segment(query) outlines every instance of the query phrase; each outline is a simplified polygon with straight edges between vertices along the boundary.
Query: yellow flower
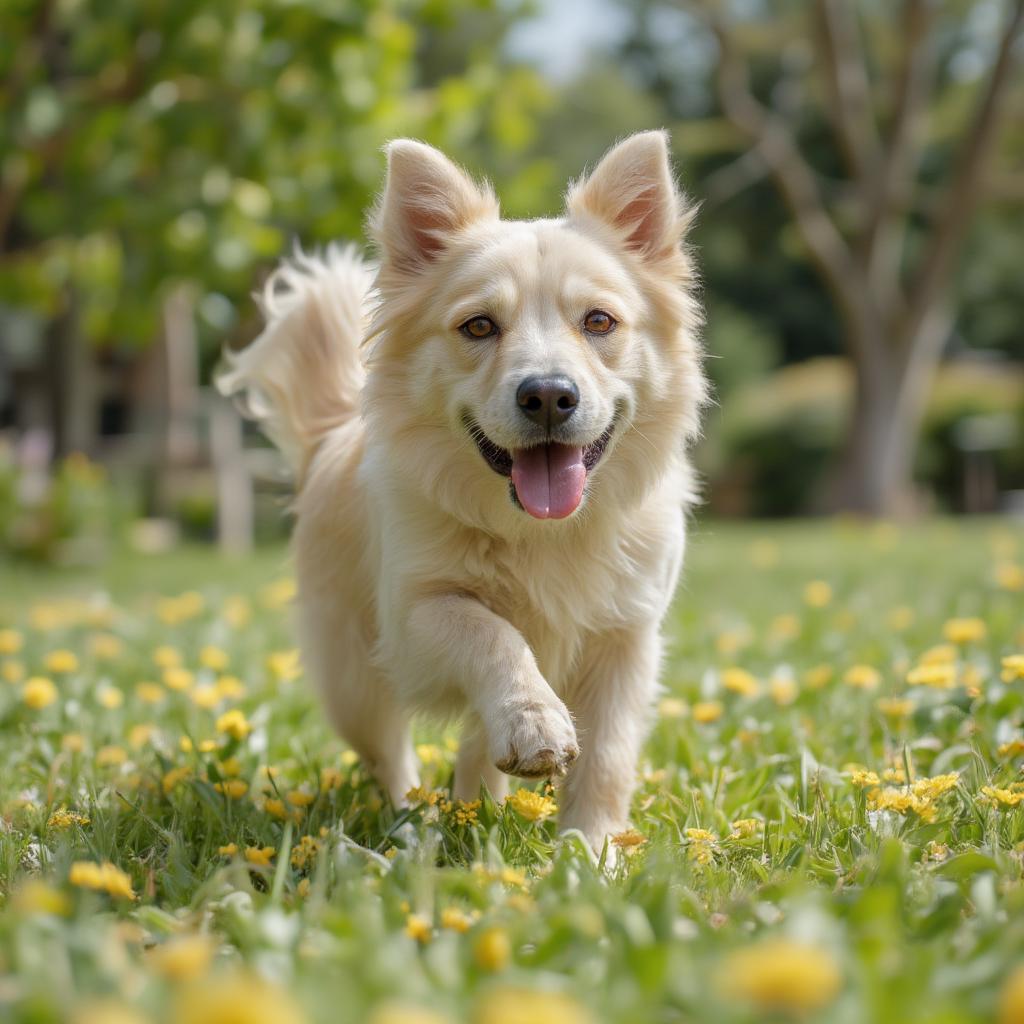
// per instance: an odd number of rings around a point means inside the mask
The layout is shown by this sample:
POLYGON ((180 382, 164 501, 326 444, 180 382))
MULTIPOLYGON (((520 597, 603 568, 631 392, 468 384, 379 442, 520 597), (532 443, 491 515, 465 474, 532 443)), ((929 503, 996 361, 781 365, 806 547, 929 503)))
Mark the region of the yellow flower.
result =
POLYGON ((999 997, 996 1018, 997 1024, 1024 1024, 1024 964, 1014 968, 1007 977, 1003 984, 999 997))
POLYGON ((165 686, 172 690, 181 692, 191 689, 194 683, 194 674, 190 671, 181 667, 169 667, 164 670, 162 677, 165 686))
POLYGON ((129 732, 129 744, 134 750, 138 750, 147 745, 156 733, 156 726, 146 723, 141 723, 133 726, 129 732))
POLYGON ((223 608, 223 616, 226 622, 234 628, 240 628, 246 625, 251 617, 251 606, 248 600, 240 595, 234 595, 226 599, 223 608))
POLYGON ((876 700, 875 706, 885 717, 895 720, 904 719, 913 713, 915 706, 913 701, 907 698, 883 697, 876 700))
POLYGON ((324 767, 320 773, 320 786, 322 790, 328 790, 338 788, 342 783, 343 777, 341 773, 338 769, 331 767, 324 767))
POLYGON ((18 683, 24 678, 25 672, 25 667, 21 662, 12 660, 4 660, 0 669, 0 675, 7 683, 18 683))
POLYGON ((791 676, 777 673, 770 678, 769 688, 772 700, 779 706, 787 706, 795 702, 798 695, 798 689, 795 681, 791 676))
POLYGON ((661 717, 671 719, 685 718, 689 710, 687 705, 683 700, 673 697, 665 697, 658 703, 658 713, 661 717))
POLYGON ((457 907, 448 907, 441 911, 440 922, 442 928, 462 933, 468 932, 477 918, 474 914, 470 914, 457 907))
POLYGON ((875 668, 862 664, 852 665, 844 674, 843 681, 848 686, 864 689, 876 689, 881 681, 881 676, 875 668))
POLYGON ((1014 654, 1006 656, 1001 659, 1001 677, 1004 682, 1012 682, 1024 677, 1024 654, 1014 654))
POLYGON ((1024 801, 1024 792, 990 786, 982 786, 981 793, 994 805, 1001 805, 1009 807, 1014 807, 1024 801))
POLYGON ((312 836, 304 835, 292 849, 290 858, 292 866, 298 870, 304 870, 316 860, 322 847, 322 841, 312 836))
POLYGON ((957 648, 951 644, 942 644, 931 647, 922 654, 919 659, 920 664, 927 665, 956 663, 958 655, 957 648))
POLYGON ((216 731, 230 735, 234 739, 240 741, 247 737, 252 728, 242 711, 238 709, 232 709, 221 715, 216 722, 216 731))
POLYGON ((80 733, 66 733, 61 740, 61 745, 62 749, 72 753, 80 753, 84 751, 85 747, 85 739, 80 733))
POLYGON ((693 720, 700 724, 709 724, 714 722, 721 718, 724 712, 724 707, 721 702, 712 700, 695 703, 692 707, 691 712, 693 720))
POLYGON ((162 669, 173 668, 180 666, 181 662, 181 656, 179 651, 174 647, 167 645, 162 645, 154 650, 152 657, 155 664, 162 669))
POLYGON ((164 794, 168 795, 182 782, 188 779, 191 775, 191 769, 186 766, 180 766, 170 770, 163 776, 162 783, 162 789, 164 794))
POLYGON ((832 679, 834 675, 834 670, 832 666, 827 664, 821 664, 810 669, 804 673, 803 680, 804 684, 808 689, 817 690, 824 688, 832 679))
POLYGON ((265 846, 263 847, 246 847, 245 852, 245 860, 251 864, 258 866, 269 866, 271 861, 276 855, 276 849, 271 846, 265 846))
POLYGON ((956 664, 944 663, 924 663, 916 666, 907 673, 907 683, 912 686, 921 685, 937 689, 950 689, 956 687, 956 664))
POLYGON ((127 753, 122 747, 115 745, 107 745, 100 748, 96 754, 96 764, 101 767, 112 767, 122 765, 127 759, 127 753))
POLYGON ((291 681, 299 677, 301 673, 301 667, 299 661, 299 652, 296 648, 291 650, 272 652, 267 658, 267 667, 273 677, 280 682, 286 682, 291 681))
POLYGON ((909 790, 886 787, 871 790, 867 796, 867 806, 869 810, 891 811, 904 815, 913 812, 924 821, 933 821, 935 816, 935 809, 932 802, 929 798, 920 796, 909 790))
POLYGON ((1024 738, 1019 737, 1000 745, 997 750, 997 754, 1001 758, 1017 757, 1024 753, 1024 738))
POLYGON ((937 776, 918 779, 912 783, 911 789, 915 796, 928 800, 933 800, 955 788, 959 782, 959 772, 953 772, 937 776))
POLYGON ((530 821, 542 821, 557 811, 557 805, 553 799, 521 787, 517 792, 506 799, 509 804, 520 816, 530 821))
POLYGON ((421 943, 426 943, 431 940, 433 930, 430 921, 422 915, 416 914, 408 914, 405 925, 405 933, 411 938, 421 943))
POLYGON ((154 704, 162 702, 165 698, 166 692, 163 687, 154 682, 144 682, 136 684, 135 691, 138 698, 144 702, 154 704))
POLYGON ((689 841, 687 852, 690 859, 700 865, 706 865, 713 860, 714 848, 718 838, 710 831, 699 828, 687 828, 684 833, 689 841))
POLYGON ((57 674, 66 674, 76 672, 80 664, 77 657, 72 651, 64 649, 51 651, 44 659, 44 666, 49 672, 57 674))
POLYGON ((234 843, 229 843, 229 844, 218 847, 218 853, 220 856, 231 857, 235 856, 238 852, 238 846, 234 843))
POLYGON ((957 618, 947 621, 942 629, 945 637, 950 643, 961 645, 976 643, 984 639, 987 633, 987 627, 981 618, 972 618, 957 618))
POLYGON ((422 764, 427 765, 444 764, 444 755, 440 747, 435 744, 418 744, 416 747, 416 754, 422 764))
POLYGON ((782 641, 787 641, 795 639, 799 636, 802 628, 800 620, 796 615, 788 613, 774 617, 769 626, 769 633, 772 638, 782 641))
POLYGON ((90 819, 73 811, 69 811, 66 806, 63 805, 51 813, 47 823, 49 827, 58 830, 64 830, 76 825, 80 827, 86 826, 90 823, 90 819))
POLYGON ((853 768, 851 774, 851 783, 855 786, 860 788, 875 787, 881 783, 879 777, 876 772, 860 768, 853 768))
POLYGON ((69 875, 69 881, 72 885, 97 891, 104 891, 117 898, 136 899, 132 886, 130 876, 110 862, 101 864, 85 861, 79 861, 72 864, 69 875))
POLYGON ((91 1000, 72 1010, 72 1014, 69 1020, 69 1024, 151 1024, 151 1020, 126 1004, 111 1000, 104 999, 96 1001, 91 1000))
POLYGON ((485 990, 478 1000, 471 1024, 592 1024, 593 1019, 587 1010, 571 997, 565 994, 514 987, 493 987, 485 990))
POLYGON ((23 637, 21 633, 13 629, 2 629, 0 632, 0 655, 11 655, 16 654, 23 648, 23 637))
POLYGON ((119 688, 112 686, 102 686, 97 693, 97 701, 106 709, 113 710, 121 707, 124 702, 124 694, 119 688))
POLYGON ((723 997, 751 1003, 763 1011, 805 1014, 822 1009, 834 1000, 842 985, 841 971, 834 958, 819 946, 779 938, 764 941, 752 946, 734 951, 725 957, 717 974, 717 986, 723 997))
POLYGON ((310 806, 316 799, 315 794, 303 789, 298 789, 290 791, 285 795, 288 803, 295 807, 304 808, 310 806))
POLYGON ((123 643, 117 636, 107 633, 94 634, 90 641, 90 649, 97 658, 105 660, 112 660, 118 658, 123 652, 123 643))
POLYGON ((221 774, 226 777, 233 777, 241 774, 242 766, 238 759, 233 756, 224 760, 219 763, 219 770, 221 774))
POLYGON ((205 645, 200 650, 198 657, 200 665, 216 672, 223 672, 227 667, 229 663, 229 657, 226 651, 213 645, 205 645))
POLYGON ((478 967, 485 971, 492 973, 497 973, 504 970, 510 962, 512 950, 509 938, 505 930, 498 926, 494 926, 485 929, 478 935, 473 945, 473 957, 478 967))
POLYGON ((481 800, 467 801, 460 800, 456 800, 453 812, 453 816, 456 824, 460 826, 472 825, 478 821, 477 813, 481 805, 481 800))
POLYGON ((221 697, 225 699, 239 699, 245 696, 246 689, 242 682, 237 677, 229 675, 221 675, 216 682, 216 688, 221 697))
POLYGON ((216 686, 209 684, 204 684, 195 688, 190 695, 192 700, 195 705, 206 710, 212 710, 221 702, 222 698, 216 686))
POLYGON ((755 836, 764 829, 764 821, 754 818, 737 819, 731 823, 732 832, 729 837, 731 839, 744 839, 751 838, 755 836))
POLYGON ((721 670, 721 682, 724 689, 749 697, 756 697, 760 690, 760 685, 755 677, 743 668, 734 667, 721 670))
POLYGON ((288 993, 256 976, 240 973, 223 977, 213 976, 208 980, 186 985, 176 998, 171 1024, 308 1024, 308 1017, 288 993))
POLYGON ((26 681, 21 691, 22 699, 27 706, 35 710, 40 710, 53 704, 58 698, 58 692, 56 687, 49 678, 38 676, 33 676, 26 681))
POLYGON ((733 629, 723 631, 716 636, 715 641, 716 650, 723 656, 732 656, 750 643, 752 638, 749 629, 733 629))
POLYGON ((193 981, 205 975, 212 961, 215 951, 215 944, 209 936, 200 934, 192 934, 174 937, 151 950, 148 957, 149 962, 157 973, 175 982, 193 981))
POLYGON ((634 828, 631 828, 615 834, 611 838, 612 845, 621 850, 628 856, 631 856, 637 852, 639 848, 648 842, 647 837, 634 828))
POLYGON ((37 879, 28 879, 17 888, 12 895, 11 900, 15 909, 24 914, 46 914, 54 916, 68 916, 71 911, 71 904, 66 894, 37 879))
POLYGON ((996 585, 1002 589, 1013 592, 1024 590, 1024 568, 1017 564, 1010 562, 1005 562, 995 566, 994 575, 996 585))
POLYGON ((215 783, 213 788, 218 792, 222 793, 233 799, 241 799, 248 791, 248 783, 243 780, 235 778, 215 783))
POLYGON ((813 608, 823 608, 830 604, 832 600, 833 594, 832 588, 827 582, 820 580, 816 580, 808 583, 804 588, 803 597, 806 604, 813 608))
POLYGON ((946 844, 931 840, 927 845, 924 852, 924 859, 939 862, 946 860, 949 856, 950 851, 946 844))

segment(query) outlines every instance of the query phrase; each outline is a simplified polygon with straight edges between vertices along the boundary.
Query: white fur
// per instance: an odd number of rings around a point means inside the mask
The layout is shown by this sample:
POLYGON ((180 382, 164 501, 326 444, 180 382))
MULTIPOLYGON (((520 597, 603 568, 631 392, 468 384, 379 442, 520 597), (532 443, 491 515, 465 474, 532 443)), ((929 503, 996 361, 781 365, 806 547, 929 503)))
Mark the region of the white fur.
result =
POLYGON ((221 387, 257 393, 259 414, 301 467, 295 539, 303 651, 333 721, 398 803, 418 780, 407 721, 414 710, 464 715, 466 727, 456 767, 455 796, 469 800, 483 783, 500 798, 509 774, 562 777, 561 825, 581 830, 598 851, 606 836, 626 827, 636 765, 656 687, 661 653, 660 624, 672 597, 683 555, 686 507, 694 489, 685 447, 696 431, 704 395, 691 264, 682 240, 691 215, 672 182, 664 134, 644 132, 613 148, 591 177, 571 188, 564 218, 521 223, 500 221, 495 198, 430 146, 403 140, 389 146, 389 177, 371 224, 382 254, 374 295, 367 270, 349 252, 288 264, 267 302, 268 327, 256 345, 236 358, 221 387), (569 373, 580 386, 581 403, 565 429, 567 443, 589 444, 614 420, 613 440, 589 478, 582 506, 566 520, 534 520, 511 502, 508 481, 488 467, 464 426, 469 414, 493 442, 513 450, 535 440, 515 402, 515 387, 527 373, 569 373), (499 340, 468 342, 457 325, 483 311, 503 324, 499 340), (613 334, 599 338, 581 333, 580 323, 589 308, 604 308, 619 321, 613 334))

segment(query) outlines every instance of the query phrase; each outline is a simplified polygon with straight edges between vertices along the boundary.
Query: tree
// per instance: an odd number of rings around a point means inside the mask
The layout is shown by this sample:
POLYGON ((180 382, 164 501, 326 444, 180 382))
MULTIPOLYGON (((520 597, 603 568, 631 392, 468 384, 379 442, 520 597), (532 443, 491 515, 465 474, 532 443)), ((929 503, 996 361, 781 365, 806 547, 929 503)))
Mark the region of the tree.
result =
MULTIPOLYGON (((845 347, 855 367, 855 401, 835 497, 841 507, 870 514, 898 514, 907 508, 913 452, 926 397, 950 329, 949 287, 959 252, 986 181, 986 172, 1004 118, 1024 15, 1024 0, 1010 0, 968 116, 944 146, 927 137, 927 119, 935 110, 961 105, 963 88, 951 68, 950 23, 934 0, 904 0, 896 15, 889 6, 836 0, 813 0, 810 32, 819 88, 809 87, 802 67, 781 70, 766 101, 752 80, 752 55, 764 55, 765 34, 755 25, 730 20, 720 5, 702 4, 698 7, 718 43, 717 93, 722 111, 753 147, 745 161, 761 164, 786 202, 804 245, 829 290, 842 321, 845 347), (841 161, 833 170, 842 186, 826 189, 795 124, 801 104, 818 102, 841 161)), ((976 11, 1000 6, 987 3, 971 5, 976 11)), ((974 40, 974 56, 988 53, 974 40)))

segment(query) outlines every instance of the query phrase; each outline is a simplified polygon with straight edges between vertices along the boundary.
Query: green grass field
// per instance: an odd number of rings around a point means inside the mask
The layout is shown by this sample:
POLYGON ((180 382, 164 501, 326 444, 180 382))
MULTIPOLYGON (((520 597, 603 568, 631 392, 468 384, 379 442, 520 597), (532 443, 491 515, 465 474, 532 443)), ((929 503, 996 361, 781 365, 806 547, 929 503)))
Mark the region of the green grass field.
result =
POLYGON ((946 522, 905 529, 832 524, 696 525, 671 625, 672 649, 633 812, 634 830, 617 838, 618 867, 605 871, 575 839, 557 839, 557 794, 520 795, 507 804, 452 805, 446 797, 458 735, 423 724, 418 738, 425 783, 411 810, 392 810, 326 724, 302 677, 288 626, 288 565, 280 549, 235 564, 198 549, 160 558, 122 557, 95 575, 0 566, 0 1021, 87 1024, 456 1024, 797 1020, 849 1022, 1024 1022, 1024 656, 1024 533, 1006 524, 963 525, 946 522))

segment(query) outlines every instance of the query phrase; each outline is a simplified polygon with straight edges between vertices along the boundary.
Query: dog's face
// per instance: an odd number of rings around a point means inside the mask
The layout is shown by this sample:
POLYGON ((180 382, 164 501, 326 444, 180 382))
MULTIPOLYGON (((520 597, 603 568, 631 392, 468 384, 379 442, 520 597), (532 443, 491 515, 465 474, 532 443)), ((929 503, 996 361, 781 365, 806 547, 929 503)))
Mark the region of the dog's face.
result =
POLYGON ((692 331, 696 315, 688 295, 689 265, 680 245, 687 218, 672 182, 663 135, 649 132, 626 141, 608 155, 588 181, 571 190, 566 218, 526 222, 501 222, 494 199, 436 151, 415 142, 391 144, 388 183, 374 223, 382 254, 379 352, 373 361, 369 394, 372 422, 394 445, 411 447, 398 454, 437 496, 471 518, 502 518, 564 519, 574 515, 617 461, 621 485, 632 489, 653 468, 670 459, 693 423, 703 389, 692 331))

